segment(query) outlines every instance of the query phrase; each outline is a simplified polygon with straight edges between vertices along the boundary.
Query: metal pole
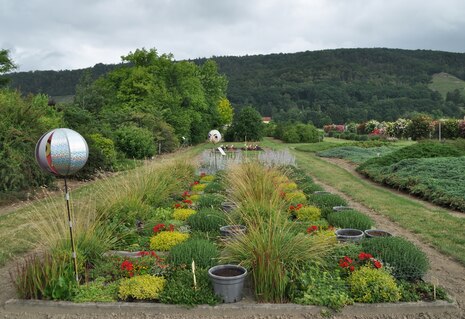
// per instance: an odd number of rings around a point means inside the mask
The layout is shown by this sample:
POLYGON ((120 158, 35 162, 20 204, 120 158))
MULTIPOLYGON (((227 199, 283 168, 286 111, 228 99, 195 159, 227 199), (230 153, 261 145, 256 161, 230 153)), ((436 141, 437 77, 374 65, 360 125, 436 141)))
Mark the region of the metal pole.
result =
POLYGON ((67 181, 66 177, 64 177, 65 189, 65 195, 67 210, 69 224, 72 253, 72 257, 74 261, 74 270, 77 283, 79 284, 78 270, 77 261, 77 257, 74 240, 73 235, 73 224, 71 218, 70 208, 69 201, 69 194, 67 185, 67 181))

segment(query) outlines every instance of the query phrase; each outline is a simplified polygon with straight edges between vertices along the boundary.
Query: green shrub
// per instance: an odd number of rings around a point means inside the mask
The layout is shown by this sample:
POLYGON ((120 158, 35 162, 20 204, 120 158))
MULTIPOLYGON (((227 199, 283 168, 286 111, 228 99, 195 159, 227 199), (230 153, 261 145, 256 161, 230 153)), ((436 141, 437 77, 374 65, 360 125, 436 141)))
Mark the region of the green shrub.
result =
POLYGON ((141 159, 155 155, 156 148, 154 142, 154 136, 150 130, 132 125, 122 127, 116 130, 116 144, 119 149, 126 154, 127 157, 132 158, 141 159))
POLYGON ((314 305, 325 306, 337 311, 346 305, 354 303, 352 299, 349 295, 349 290, 346 281, 341 278, 339 270, 335 270, 334 274, 317 267, 313 266, 308 270, 301 273, 296 280, 292 301, 299 304, 310 304, 314 305))
POLYGON ((398 285, 401 291, 402 296, 400 301, 405 302, 429 301, 442 300, 449 300, 446 291, 441 287, 436 287, 431 283, 420 281, 410 282, 403 280, 398 281, 398 285))
POLYGON ((90 134, 88 144, 92 144, 102 153, 104 162, 100 165, 103 165, 103 168, 112 167, 116 164, 117 158, 117 153, 114 142, 110 139, 105 137, 98 133, 90 134))
POLYGON ((134 276, 136 277, 122 279, 119 286, 118 293, 119 298, 123 300, 131 299, 142 300, 157 300, 160 294, 163 290, 166 284, 166 280, 162 277, 149 275, 142 275, 140 276, 134 276))
POLYGON ((216 305, 220 300, 215 296, 207 270, 198 268, 196 270, 197 289, 194 289, 193 279, 193 275, 190 269, 179 270, 174 272, 168 279, 167 285, 160 295, 160 302, 167 304, 179 304, 191 306, 202 304, 216 305))
POLYGON ((190 226, 193 231, 199 231, 206 232, 219 233, 219 228, 227 224, 225 214, 218 210, 205 208, 200 210, 195 214, 190 216, 187 220, 188 225, 190 226))
POLYGON ((391 302, 396 302, 400 300, 401 296, 400 290, 396 283, 395 279, 388 273, 382 269, 375 269, 367 266, 363 266, 351 274, 348 279, 351 295, 356 302, 368 303, 391 302))
POLYGON ((297 220, 301 221, 310 222, 320 219, 321 214, 321 210, 318 208, 314 206, 304 206, 296 211, 295 213, 297 220))
POLYGON ((175 231, 163 231, 153 236, 150 240, 150 249, 157 251, 168 251, 173 247, 183 242, 189 238, 188 234, 175 231))
POLYGON ((197 267, 207 269, 217 264, 217 260, 219 253, 217 246, 211 242, 207 240, 201 239, 190 239, 172 248, 168 258, 168 262, 176 266, 187 265, 191 266, 192 260, 194 260, 197 267))
POLYGON ((435 142, 424 142, 405 147, 381 157, 373 158, 365 162, 356 169, 364 173, 369 173, 369 170, 378 167, 385 167, 396 163, 402 160, 410 158, 422 158, 445 157, 457 157, 465 155, 465 151, 458 149, 452 145, 435 142))
POLYGON ((226 201, 225 200, 224 196, 217 194, 203 194, 199 199, 197 202, 197 206, 200 208, 221 208, 222 206, 222 202, 226 201))
POLYGON ((362 242, 363 251, 371 254, 389 265, 392 269, 392 274, 399 279, 414 280, 421 279, 429 268, 429 264, 426 254, 412 243, 400 237, 382 237, 378 238, 373 238, 362 242))
POLYGON ((338 228, 351 228, 355 229, 364 230, 371 229, 373 225, 373 221, 369 217, 364 214, 357 211, 349 210, 347 211, 333 212, 327 215, 327 219, 330 225, 334 226, 338 228))
POLYGON ((433 128, 432 125, 432 118, 428 115, 417 115, 412 118, 410 123, 406 129, 406 134, 414 140, 417 140, 429 138, 433 128))
POLYGON ((87 302, 113 302, 117 301, 118 295, 119 282, 117 281, 109 283, 106 283, 104 278, 100 277, 94 281, 89 283, 78 286, 74 291, 74 295, 71 300, 76 303, 87 302))
POLYGON ((308 203, 312 205, 316 206, 320 208, 331 208, 331 209, 336 206, 347 206, 347 202, 339 196, 334 194, 312 194, 308 196, 308 203))
POLYGON ((220 183, 216 182, 209 182, 204 190, 205 193, 220 193, 224 191, 225 190, 224 186, 220 183))

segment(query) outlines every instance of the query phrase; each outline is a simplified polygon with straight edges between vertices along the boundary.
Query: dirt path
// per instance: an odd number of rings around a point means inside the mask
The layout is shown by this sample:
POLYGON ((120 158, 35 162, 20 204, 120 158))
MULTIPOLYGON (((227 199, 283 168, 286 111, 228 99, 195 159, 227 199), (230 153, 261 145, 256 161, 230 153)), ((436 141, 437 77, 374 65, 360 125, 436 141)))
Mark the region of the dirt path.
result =
POLYGON ((458 211, 435 205, 427 201, 425 201, 419 198, 405 193, 389 187, 386 187, 372 181, 368 178, 361 174, 356 171, 357 164, 354 164, 343 159, 335 158, 330 158, 318 157, 318 158, 336 165, 344 169, 353 175, 371 184, 373 187, 385 190, 388 190, 400 196, 416 202, 421 203, 425 207, 429 209, 434 210, 440 209, 445 211, 449 213, 450 215, 461 218, 465 218, 465 213, 458 211))
MULTIPOLYGON (((420 241, 416 235, 411 232, 406 230, 400 225, 390 220, 386 217, 353 200, 348 196, 338 190, 315 179, 315 182, 321 185, 328 191, 336 194, 347 200, 350 206, 370 216, 375 222, 378 229, 386 230, 397 236, 403 237, 414 243, 426 253, 430 261, 431 268, 426 275, 428 281, 432 282, 444 287, 456 300, 462 312, 462 316, 465 317, 465 267, 455 261, 451 258, 440 253, 430 246, 420 241)), ((351 173, 360 177, 353 167, 345 161, 332 159, 329 161, 345 169, 351 173)), ((410 196, 403 194, 402 195, 412 200, 410 196)), ((436 206, 429 204, 432 208, 437 209, 436 206)), ((424 204, 426 202, 420 201, 424 204)), ((393 192, 399 193, 393 190, 393 192)), ((373 185, 379 187, 378 185, 373 185)))

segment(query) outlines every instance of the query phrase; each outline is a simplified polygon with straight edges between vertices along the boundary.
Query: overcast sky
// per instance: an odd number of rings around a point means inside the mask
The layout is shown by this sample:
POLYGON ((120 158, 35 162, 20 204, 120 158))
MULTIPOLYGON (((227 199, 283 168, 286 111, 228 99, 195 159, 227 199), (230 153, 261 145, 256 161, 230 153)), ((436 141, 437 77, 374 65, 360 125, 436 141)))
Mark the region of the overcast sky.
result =
POLYGON ((465 52, 465 1, 459 0, 201 0, 0 0, 0 49, 9 49, 11 58, 19 65, 18 71, 74 69, 92 66, 98 63, 119 63, 121 56, 138 48, 156 48, 159 53, 173 53, 176 60, 201 57, 232 55, 260 54, 341 48, 370 47, 382 47, 412 49, 427 49, 458 52, 465 52))

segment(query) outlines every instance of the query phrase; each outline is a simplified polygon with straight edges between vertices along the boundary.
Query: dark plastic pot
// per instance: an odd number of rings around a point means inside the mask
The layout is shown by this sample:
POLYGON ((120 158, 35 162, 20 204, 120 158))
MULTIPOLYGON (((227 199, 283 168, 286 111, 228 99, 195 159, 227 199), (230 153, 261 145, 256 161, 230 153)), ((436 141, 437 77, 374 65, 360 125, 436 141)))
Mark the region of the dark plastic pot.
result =
POLYGON ((348 206, 335 206, 331 209, 333 209, 333 211, 337 212, 349 210, 353 210, 353 208, 348 206))
POLYGON ((371 230, 366 230, 364 231, 365 235, 367 238, 384 237, 391 237, 392 235, 392 234, 386 231, 382 230, 370 229, 371 230))
POLYGON ((229 265, 219 265, 213 267, 208 270, 208 274, 213 285, 214 290, 216 295, 220 296, 220 297, 224 303, 231 303, 239 301, 242 299, 242 293, 245 279, 247 274, 247 270, 243 267, 238 265, 229 265))
POLYGON ((221 205, 223 210, 226 212, 230 212, 236 208, 236 205, 234 203, 228 202, 223 202, 221 205))
POLYGON ((336 231, 336 236, 339 241, 346 242, 348 241, 357 242, 364 238, 364 232, 360 230, 356 229, 340 229, 336 231))
POLYGON ((221 236, 228 237, 233 237, 239 235, 245 234, 246 230, 246 226, 242 225, 226 225, 228 226, 224 226, 220 227, 220 232, 221 236))

